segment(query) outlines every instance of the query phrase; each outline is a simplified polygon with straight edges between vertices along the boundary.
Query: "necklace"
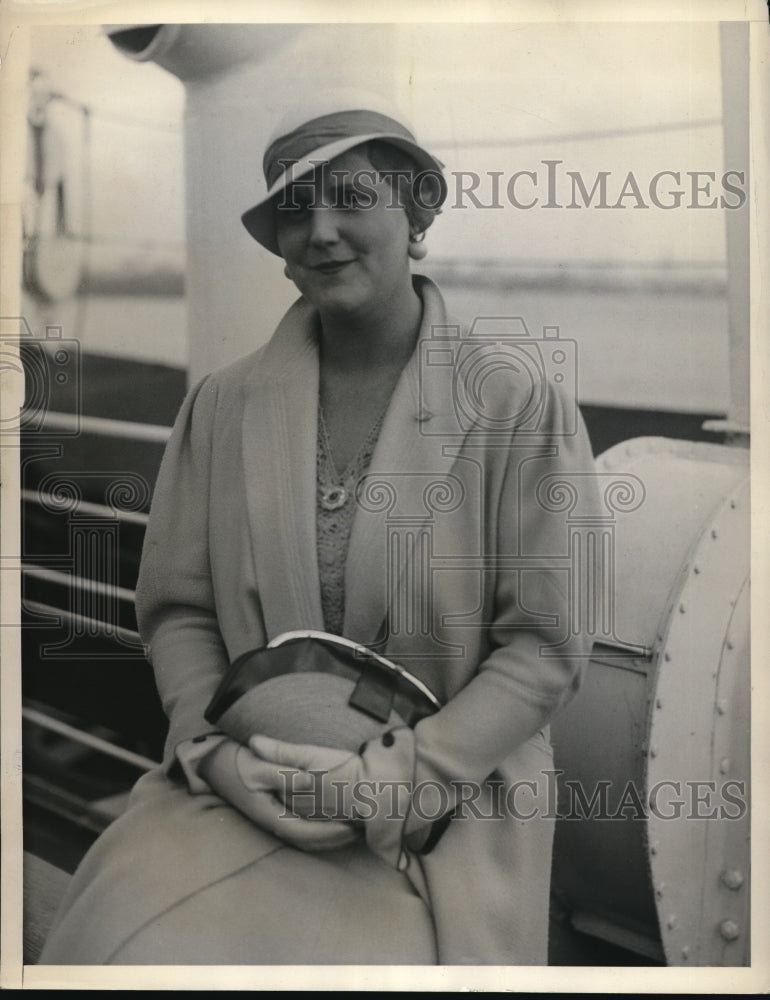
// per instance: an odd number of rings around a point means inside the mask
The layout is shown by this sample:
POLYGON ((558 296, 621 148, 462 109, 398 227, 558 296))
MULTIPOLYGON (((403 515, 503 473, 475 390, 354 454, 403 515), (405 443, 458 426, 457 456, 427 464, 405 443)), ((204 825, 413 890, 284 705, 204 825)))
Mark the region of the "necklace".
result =
POLYGON ((368 461, 374 442, 378 435, 387 409, 387 405, 373 425, 359 450, 341 475, 338 472, 334 460, 323 412, 323 408, 319 400, 318 422, 321 439, 322 468, 318 486, 320 504, 323 509, 330 512, 338 510, 346 504, 360 476, 361 469, 368 461))

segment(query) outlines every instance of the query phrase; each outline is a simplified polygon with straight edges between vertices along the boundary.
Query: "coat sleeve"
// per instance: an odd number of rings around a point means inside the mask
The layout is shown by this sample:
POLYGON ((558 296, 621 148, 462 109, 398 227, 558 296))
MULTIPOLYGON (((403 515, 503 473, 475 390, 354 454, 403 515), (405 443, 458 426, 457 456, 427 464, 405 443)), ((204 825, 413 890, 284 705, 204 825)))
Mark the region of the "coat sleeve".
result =
POLYGON ((464 784, 486 781, 508 756, 539 732, 578 689, 593 641, 575 610, 587 595, 570 594, 564 557, 567 550, 569 509, 556 501, 549 511, 546 493, 551 486, 551 499, 564 500, 572 489, 578 494, 583 525, 594 522, 600 511, 592 453, 584 424, 578 419, 577 433, 567 434, 569 401, 561 393, 551 390, 539 433, 532 438, 532 447, 511 446, 501 493, 497 522, 497 557, 524 552, 542 557, 536 568, 523 573, 511 568, 497 570, 492 620, 488 627, 489 653, 469 682, 437 713, 421 721, 414 730, 399 728, 387 742, 377 741, 364 750, 369 771, 386 774, 389 761, 396 764, 404 783, 421 789, 421 815, 434 817, 445 807, 445 823, 420 818, 413 810, 407 810, 399 839, 390 823, 376 817, 367 826, 368 843, 376 853, 396 865, 405 845, 419 849, 425 841, 434 842, 437 830, 443 829, 464 784), (435 789, 435 802, 427 802, 424 795, 435 789), (544 457, 532 462, 526 458, 539 452, 544 457))
POLYGON ((164 756, 164 768, 168 773, 176 763, 175 748, 180 742, 213 730, 202 714, 229 662, 217 622, 209 554, 209 500, 211 485, 211 446, 216 400, 216 385, 209 375, 189 393, 180 410, 163 457, 153 497, 136 590, 137 620, 141 637, 149 647, 149 656, 169 727, 164 756))

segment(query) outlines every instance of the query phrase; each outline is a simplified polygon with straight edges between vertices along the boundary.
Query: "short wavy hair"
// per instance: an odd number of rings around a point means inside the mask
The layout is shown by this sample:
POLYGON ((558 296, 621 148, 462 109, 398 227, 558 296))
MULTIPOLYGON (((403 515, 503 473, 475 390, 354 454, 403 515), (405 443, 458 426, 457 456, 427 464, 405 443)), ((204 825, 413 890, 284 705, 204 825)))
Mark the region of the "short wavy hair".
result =
POLYGON ((440 213, 445 189, 437 176, 423 170, 409 154, 385 140, 370 140, 361 147, 374 169, 392 185, 396 182, 398 193, 398 202, 405 210, 409 224, 410 232, 413 237, 421 237, 440 213))

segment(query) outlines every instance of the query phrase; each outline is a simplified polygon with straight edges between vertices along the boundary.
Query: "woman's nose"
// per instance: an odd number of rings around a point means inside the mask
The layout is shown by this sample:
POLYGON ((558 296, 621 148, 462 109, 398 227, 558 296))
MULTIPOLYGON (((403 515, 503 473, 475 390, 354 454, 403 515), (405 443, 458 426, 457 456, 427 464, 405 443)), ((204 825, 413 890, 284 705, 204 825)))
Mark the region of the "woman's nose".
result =
POLYGON ((337 241, 339 237, 336 214, 330 206, 315 206, 311 212, 310 241, 317 244, 329 244, 337 241))

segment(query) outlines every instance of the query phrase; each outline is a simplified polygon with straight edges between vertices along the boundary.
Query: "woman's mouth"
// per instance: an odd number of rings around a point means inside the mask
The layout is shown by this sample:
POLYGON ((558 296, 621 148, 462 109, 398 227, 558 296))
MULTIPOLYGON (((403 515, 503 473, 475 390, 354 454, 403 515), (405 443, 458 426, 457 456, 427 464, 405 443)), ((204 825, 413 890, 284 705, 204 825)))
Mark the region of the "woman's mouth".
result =
POLYGON ((322 274, 329 275, 337 274, 350 264, 353 260, 335 260, 331 261, 325 261, 315 265, 313 265, 311 269, 322 274))

